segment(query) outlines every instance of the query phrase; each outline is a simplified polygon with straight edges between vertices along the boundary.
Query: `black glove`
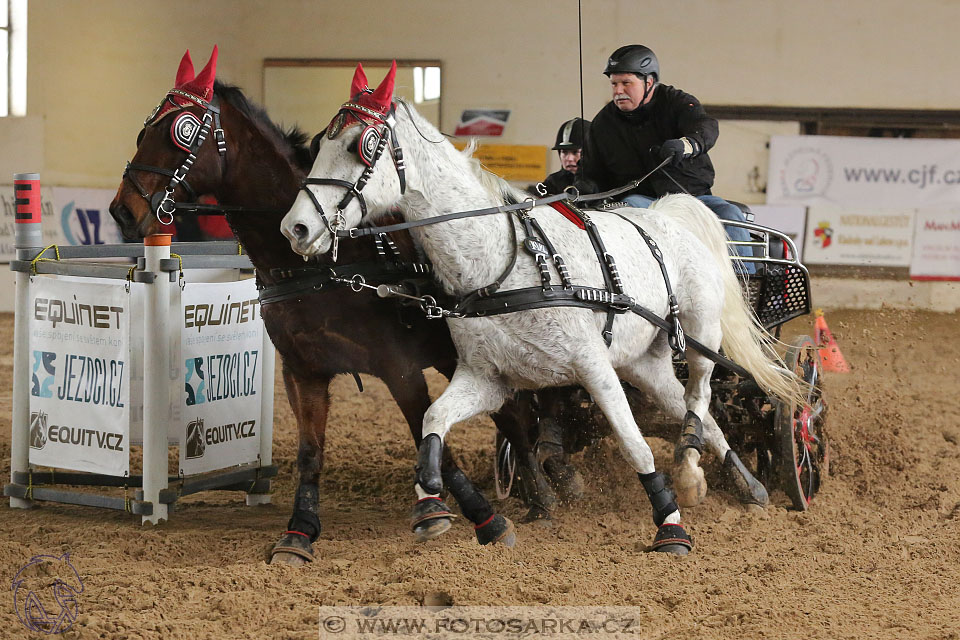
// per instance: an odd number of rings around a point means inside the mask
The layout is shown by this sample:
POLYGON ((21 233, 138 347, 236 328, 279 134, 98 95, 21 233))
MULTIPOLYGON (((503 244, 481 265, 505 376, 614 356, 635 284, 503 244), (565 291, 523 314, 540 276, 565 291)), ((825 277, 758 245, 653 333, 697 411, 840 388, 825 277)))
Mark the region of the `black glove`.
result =
POLYGON ((597 184, 590 179, 578 177, 574 180, 573 185, 578 191, 581 194, 590 194, 597 193, 600 191, 597 184))
POLYGON ((685 146, 683 141, 679 139, 666 140, 659 148, 658 155, 661 160, 671 159, 671 165, 678 168, 683 159, 693 154, 691 153, 685 153, 685 146))

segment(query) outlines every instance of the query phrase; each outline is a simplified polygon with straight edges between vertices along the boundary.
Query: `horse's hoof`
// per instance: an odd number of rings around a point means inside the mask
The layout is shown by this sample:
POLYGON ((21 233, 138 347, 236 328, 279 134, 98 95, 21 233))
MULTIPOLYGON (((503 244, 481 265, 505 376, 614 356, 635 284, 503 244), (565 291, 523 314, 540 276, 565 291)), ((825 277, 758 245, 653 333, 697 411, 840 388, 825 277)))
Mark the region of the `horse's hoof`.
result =
POLYGON ((675 555, 686 556, 692 548, 693 544, 691 539, 682 526, 678 524, 664 524, 659 527, 653 544, 648 549, 648 551, 670 553, 675 555))
POLYGON ((422 542, 435 538, 447 531, 451 526, 451 521, 454 515, 440 498, 428 497, 420 500, 414 505, 411 520, 411 528, 418 542, 422 542))
POLYGON ((742 504, 764 507, 769 506, 769 495, 765 488, 750 472, 731 448, 727 453, 724 460, 724 469, 730 476, 742 504))
POLYGON ((304 565, 314 560, 312 545, 308 536, 288 530, 274 546, 271 552, 270 564, 284 564, 297 567, 304 565))
POLYGON ((539 505, 533 505, 528 511, 520 520, 521 523, 526 524, 534 522, 546 522, 551 520, 551 516, 550 511, 539 505))
POLYGON ((560 456, 553 456, 544 460, 543 467, 552 482, 561 502, 568 503, 581 499, 584 494, 584 481, 581 474, 573 465, 563 462, 560 456))
POLYGON ((682 508, 693 507, 699 505, 705 497, 707 492, 707 485, 702 467, 683 464, 675 469, 673 487, 678 505, 682 508))
POLYGON ((478 542, 482 545, 486 545, 496 543, 501 544, 507 547, 513 547, 516 542, 516 537, 513 523, 507 518, 501 515, 496 514, 484 524, 476 526, 475 530, 478 542))

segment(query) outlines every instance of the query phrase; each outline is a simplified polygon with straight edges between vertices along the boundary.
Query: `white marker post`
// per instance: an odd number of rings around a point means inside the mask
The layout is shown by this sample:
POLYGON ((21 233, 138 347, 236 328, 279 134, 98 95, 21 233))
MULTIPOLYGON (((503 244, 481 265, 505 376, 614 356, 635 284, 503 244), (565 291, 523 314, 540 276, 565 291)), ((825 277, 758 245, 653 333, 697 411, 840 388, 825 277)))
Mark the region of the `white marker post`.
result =
POLYGON ((168 442, 167 435, 170 405, 170 389, 169 384, 170 354, 168 345, 171 283, 167 272, 161 271, 161 261, 170 258, 171 234, 156 234, 144 238, 145 271, 155 274, 154 282, 147 284, 144 300, 143 435, 143 500, 152 503, 152 515, 142 515, 142 522, 155 524, 168 519, 168 504, 160 504, 160 492, 168 489, 168 442))

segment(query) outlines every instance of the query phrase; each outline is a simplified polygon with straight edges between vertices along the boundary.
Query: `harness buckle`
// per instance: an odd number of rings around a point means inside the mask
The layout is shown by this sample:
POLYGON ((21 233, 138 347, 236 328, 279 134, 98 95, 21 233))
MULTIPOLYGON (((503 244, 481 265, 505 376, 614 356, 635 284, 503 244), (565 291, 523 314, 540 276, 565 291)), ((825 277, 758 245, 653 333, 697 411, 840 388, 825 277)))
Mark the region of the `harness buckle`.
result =
POLYGON ((360 274, 355 274, 350 280, 350 286, 351 290, 358 293, 362 291, 366 284, 365 278, 360 274))
POLYGON ((173 189, 168 187, 165 191, 165 195, 159 204, 156 211, 156 216, 159 222, 165 226, 172 224, 174 221, 174 213, 176 209, 176 204, 173 198, 173 189), (167 219, 164 218, 165 215, 167 219))
POLYGON ((217 128, 214 130, 214 134, 217 144, 218 152, 221 156, 225 155, 226 151, 225 136, 223 128, 217 128))
POLYGON ((421 307, 425 314, 427 319, 443 319, 443 309, 437 304, 436 299, 428 295, 424 295, 421 300, 421 307))

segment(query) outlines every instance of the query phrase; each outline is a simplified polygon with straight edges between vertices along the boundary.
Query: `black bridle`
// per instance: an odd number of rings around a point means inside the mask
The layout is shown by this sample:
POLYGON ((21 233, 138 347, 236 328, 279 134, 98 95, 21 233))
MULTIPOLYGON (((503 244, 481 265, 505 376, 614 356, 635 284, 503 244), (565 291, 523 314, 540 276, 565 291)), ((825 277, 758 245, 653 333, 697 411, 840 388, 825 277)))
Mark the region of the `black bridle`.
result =
POLYGON ((307 194, 333 240, 331 257, 335 263, 337 259, 340 231, 347 225, 343 212, 353 199, 357 199, 361 209, 362 218, 367 215, 367 207, 361 192, 371 177, 376 164, 389 143, 391 147, 391 156, 399 177, 401 195, 405 193, 406 184, 404 158, 395 133, 396 114, 396 104, 391 104, 390 110, 385 116, 379 112, 354 102, 347 102, 342 105, 337 115, 328 127, 326 135, 328 139, 334 139, 342 132, 345 120, 349 116, 354 117, 366 125, 358 141, 358 154, 366 166, 354 184, 340 179, 306 177, 300 187, 307 194), (347 192, 336 206, 332 221, 308 185, 333 185, 345 188, 347 192), (372 119, 374 124, 368 122, 372 119))
POLYGON ((209 102, 191 93, 175 88, 170 90, 158 106, 144 122, 144 128, 155 124, 157 116, 168 102, 174 105, 175 110, 182 110, 185 105, 177 104, 171 96, 182 98, 204 109, 204 113, 200 121, 200 127, 189 134, 189 141, 188 155, 180 167, 173 171, 160 167, 128 162, 123 173, 123 179, 129 180, 139 193, 147 202, 161 224, 166 226, 174 222, 174 214, 178 208, 196 210, 199 205, 192 204, 180 208, 173 197, 176 187, 182 185, 187 192, 191 200, 196 200, 197 194, 186 181, 186 176, 196 160, 196 155, 208 136, 212 126, 222 166, 226 161, 226 145, 223 130, 220 123, 220 112, 219 99, 215 94, 209 102), (170 177, 170 180, 163 192, 150 193, 130 174, 130 170, 151 172, 170 177))

